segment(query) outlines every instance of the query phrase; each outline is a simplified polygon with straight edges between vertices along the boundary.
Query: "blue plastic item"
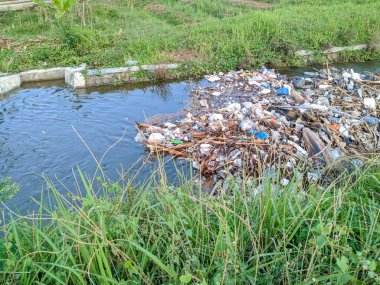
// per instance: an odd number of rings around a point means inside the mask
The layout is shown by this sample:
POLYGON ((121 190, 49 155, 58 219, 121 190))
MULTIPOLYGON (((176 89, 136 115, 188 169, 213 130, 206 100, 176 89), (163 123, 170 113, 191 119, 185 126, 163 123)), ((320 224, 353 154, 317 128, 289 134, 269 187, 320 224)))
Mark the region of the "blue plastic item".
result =
POLYGON ((264 132, 259 132, 255 134, 255 138, 258 139, 264 140, 268 138, 268 134, 264 132))
POLYGON ((289 91, 288 88, 283 87, 278 89, 277 90, 277 95, 282 95, 284 96, 289 95, 289 91))
POLYGON ((380 119, 377 118, 372 116, 365 116, 367 117, 364 117, 361 119, 365 122, 370 124, 374 124, 375 125, 380 123, 380 119))
POLYGON ((257 132, 258 131, 256 131, 252 129, 248 130, 246 133, 247 135, 251 135, 257 132))

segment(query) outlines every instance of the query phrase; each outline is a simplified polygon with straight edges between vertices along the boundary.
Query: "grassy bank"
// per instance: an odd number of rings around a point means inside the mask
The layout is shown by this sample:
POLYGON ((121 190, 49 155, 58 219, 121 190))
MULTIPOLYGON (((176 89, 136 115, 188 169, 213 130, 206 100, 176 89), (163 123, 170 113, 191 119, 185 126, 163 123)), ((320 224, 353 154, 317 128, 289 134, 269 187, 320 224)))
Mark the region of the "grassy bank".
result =
MULTIPOLYGON (((379 39, 380 18, 378 14, 380 2, 375 0, 328 1, 316 0, 290 0, 259 2, 236 0, 193 0, 113 1, 91 1, 79 4, 61 20, 55 21, 44 11, 26 11, 0 13, 0 72, 13 72, 50 66, 66 66, 86 63, 93 68, 125 66, 129 60, 136 60, 143 64, 175 62, 185 62, 188 66, 185 72, 193 75, 222 70, 253 67, 264 64, 270 64, 276 66, 298 66, 311 63, 323 62, 326 58, 318 55, 310 62, 294 57, 294 51, 301 49, 319 50, 333 46, 341 46, 368 43, 377 43, 379 39)), ((360 61, 380 58, 379 52, 364 51, 344 53, 329 60, 343 60, 360 61)))
POLYGON ((232 181, 228 193, 219 197, 206 196, 199 192, 193 181, 184 178, 178 187, 167 185, 164 176, 157 180, 151 180, 138 190, 124 180, 123 185, 102 183, 103 195, 95 194, 94 189, 101 179, 92 183, 83 177, 78 183, 84 187, 87 197, 72 196, 64 198, 52 185, 50 190, 57 204, 56 210, 49 210, 49 199, 42 199, 41 209, 36 215, 22 216, 14 214, 4 230, 4 241, 1 252, 2 284, 373 284, 380 281, 380 165, 376 159, 366 167, 349 174, 343 173, 328 187, 300 185, 293 181, 285 188, 274 180, 265 184, 258 193, 256 183, 239 185, 232 181))

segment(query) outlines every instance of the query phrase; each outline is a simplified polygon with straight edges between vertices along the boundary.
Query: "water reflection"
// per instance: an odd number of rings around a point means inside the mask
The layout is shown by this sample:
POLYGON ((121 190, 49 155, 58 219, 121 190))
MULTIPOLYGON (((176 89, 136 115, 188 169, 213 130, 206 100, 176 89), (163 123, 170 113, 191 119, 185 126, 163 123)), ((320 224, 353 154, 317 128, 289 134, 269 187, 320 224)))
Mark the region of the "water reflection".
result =
MULTIPOLYGON (((96 169, 96 163, 92 157, 92 153, 99 160, 107 149, 107 154, 101 162, 102 169, 110 179, 118 179, 120 170, 125 171, 133 166, 137 170, 146 156, 144 148, 140 145, 135 144, 133 139, 135 135, 134 121, 144 121, 144 118, 163 113, 173 113, 183 108, 187 98, 188 91, 195 83, 178 82, 159 85, 154 87, 142 85, 116 89, 104 88, 74 91, 52 83, 46 87, 28 85, 23 89, 18 90, 0 102, 0 177, 10 176, 21 185, 21 190, 8 205, 12 207, 17 207, 21 212, 33 208, 32 198, 38 199, 43 186, 42 173, 55 180, 63 183, 70 189, 74 189, 75 182, 72 173, 72 169, 76 169, 77 165, 88 174, 93 174, 96 169), (133 164, 140 159, 140 164, 133 164), (86 146, 91 149, 90 153, 86 146)), ((146 177, 157 168, 156 161, 149 160, 141 170, 140 177, 146 177)), ((168 169, 170 175, 174 176, 175 169, 171 165, 168 169)), ((66 192, 65 187, 60 187, 61 191, 66 192)))

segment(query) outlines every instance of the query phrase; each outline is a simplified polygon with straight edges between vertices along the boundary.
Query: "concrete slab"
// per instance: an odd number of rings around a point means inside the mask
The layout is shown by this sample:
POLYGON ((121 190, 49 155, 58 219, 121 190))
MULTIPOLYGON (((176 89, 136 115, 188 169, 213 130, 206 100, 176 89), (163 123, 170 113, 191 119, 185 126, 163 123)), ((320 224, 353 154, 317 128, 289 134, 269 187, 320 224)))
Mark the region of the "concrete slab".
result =
POLYGON ((91 76, 98 75, 116 74, 120 73, 124 73, 135 72, 139 71, 139 67, 137 66, 132 66, 130 67, 124 67, 114 68, 98 69, 88 70, 87 74, 91 76))
POLYGON ((141 68, 142 70, 147 71, 164 70, 170 69, 174 69, 179 67, 179 64, 159 64, 155 65, 142 65, 141 68))
POLYGON ((350 46, 340 47, 335 47, 327 49, 321 52, 324 54, 328 54, 341 52, 346 50, 351 51, 359 50, 363 50, 367 48, 367 45, 365 44, 361 45, 350 46))
POLYGON ((10 11, 14 11, 28 9, 33 7, 37 5, 36 4, 32 2, 27 2, 25 3, 9 4, 5 5, 1 5, 0 8, 0 12, 10 11))
POLYGON ((17 4, 24 3, 31 3, 34 1, 26 0, 10 0, 8 1, 0 1, 0 6, 5 5, 17 4))
POLYGON ((36 70, 32 70, 20 73, 22 83, 32 82, 45 81, 63 79, 65 78, 65 68, 59 67, 55 68, 47 69, 36 70))
MULTIPOLYGON (((368 48, 368 45, 366 44, 362 44, 358 45, 349 46, 339 47, 334 47, 320 51, 322 54, 331 54, 338 53, 344 51, 351 51, 364 50, 368 48)), ((310 56, 318 52, 319 51, 303 50, 298 50, 300 51, 296 51, 295 54, 297 56, 310 56)))
POLYGON ((15 74, 17 75, 13 75, 2 77, 0 77, 0 95, 2 95, 15 89, 21 86, 21 79, 19 74, 15 74))
POLYGON ((309 56, 314 54, 314 52, 309 50, 298 50, 300 51, 296 51, 295 54, 297 56, 309 56))
POLYGON ((65 68, 65 75, 64 73, 65 83, 67 84, 71 87, 75 89, 80 88, 85 88, 86 86, 86 79, 84 75, 86 71, 86 66, 85 64, 82 65, 78 67, 69 68, 71 67, 65 68))

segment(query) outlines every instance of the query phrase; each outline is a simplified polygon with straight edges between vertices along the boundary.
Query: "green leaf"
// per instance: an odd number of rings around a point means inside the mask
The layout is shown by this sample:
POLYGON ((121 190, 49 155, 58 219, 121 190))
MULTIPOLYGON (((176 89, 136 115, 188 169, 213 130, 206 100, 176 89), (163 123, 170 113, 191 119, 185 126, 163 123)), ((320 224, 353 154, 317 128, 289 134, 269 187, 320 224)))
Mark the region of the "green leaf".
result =
POLYGON ((188 229, 187 231, 186 229, 186 234, 188 237, 192 237, 193 231, 192 233, 192 229, 188 229))
POLYGON ((342 272, 342 273, 346 273, 347 272, 349 268, 348 261, 347 257, 343 256, 339 259, 340 258, 337 258, 337 262, 336 262, 338 267, 339 267, 342 272))
POLYGON ((352 278, 350 274, 346 273, 341 275, 340 275, 337 280, 337 284, 345 284, 349 282, 352 278))
POLYGON ((316 240, 318 248, 322 249, 321 248, 327 243, 327 241, 325 237, 320 235, 320 236, 317 237, 316 240))
POLYGON ((143 253, 155 263, 163 270, 167 273, 173 278, 177 276, 176 275, 174 271, 163 263, 159 258, 137 243, 131 240, 128 242, 137 249, 143 253))
POLYGON ((185 275, 180 276, 180 281, 182 284, 186 284, 190 283, 192 279, 192 275, 190 273, 186 273, 185 275))
POLYGON ((60 19, 64 16, 65 12, 63 11, 59 11, 55 13, 55 17, 56 19, 60 19))
POLYGON ((371 262, 368 268, 370 269, 368 270, 375 271, 376 271, 377 266, 377 262, 374 260, 372 261, 371 262))
POLYGON ((129 271, 133 270, 133 267, 131 262, 130 261, 126 261, 124 264, 124 267, 129 270, 131 270, 129 271))

